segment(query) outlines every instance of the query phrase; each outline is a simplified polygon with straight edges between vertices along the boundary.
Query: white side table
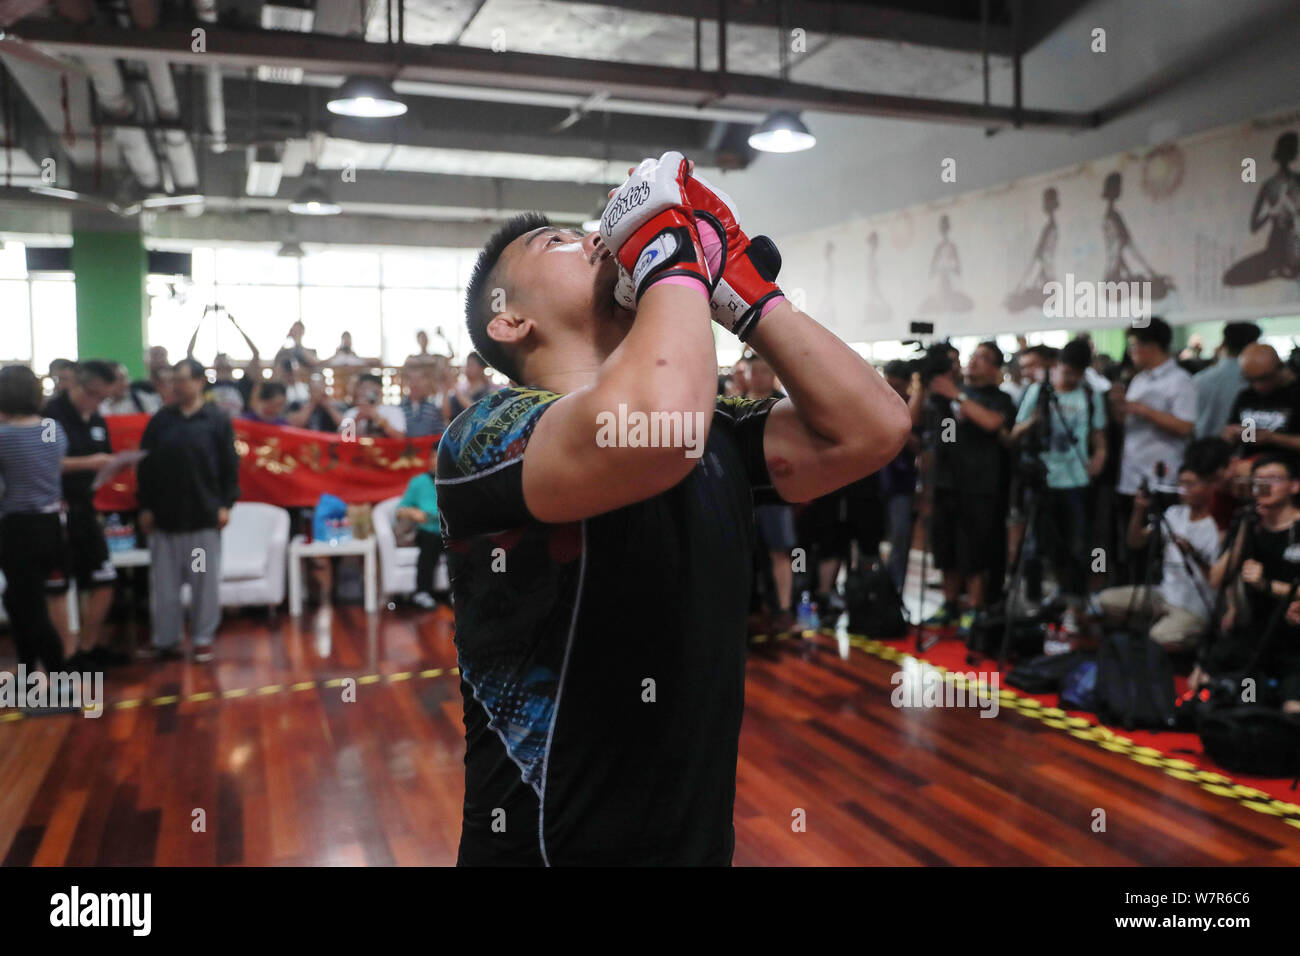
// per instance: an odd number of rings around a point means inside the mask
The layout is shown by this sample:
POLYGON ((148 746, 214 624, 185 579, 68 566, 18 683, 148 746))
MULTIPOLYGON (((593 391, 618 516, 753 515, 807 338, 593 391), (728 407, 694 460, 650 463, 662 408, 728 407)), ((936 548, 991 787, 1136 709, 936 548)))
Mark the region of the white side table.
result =
POLYGON ((302 616, 303 591, 302 560, 306 558, 357 555, 364 557, 364 606, 368 614, 378 610, 377 587, 377 553, 376 540, 373 535, 366 539, 336 542, 314 541, 309 543, 301 534, 291 540, 289 547, 289 597, 290 613, 296 617, 302 616))
MULTIPOLYGON (((128 550, 109 552, 109 560, 115 568, 146 567, 150 565, 150 551, 146 548, 134 548, 128 550)), ((80 615, 79 600, 75 580, 70 580, 66 598, 67 602, 67 617, 70 633, 80 634, 80 615)))

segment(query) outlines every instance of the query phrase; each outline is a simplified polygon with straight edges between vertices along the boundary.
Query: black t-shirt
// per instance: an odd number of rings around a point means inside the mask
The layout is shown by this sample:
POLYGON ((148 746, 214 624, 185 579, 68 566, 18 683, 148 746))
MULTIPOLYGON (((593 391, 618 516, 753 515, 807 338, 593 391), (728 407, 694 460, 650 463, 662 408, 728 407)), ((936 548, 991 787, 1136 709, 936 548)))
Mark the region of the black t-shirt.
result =
POLYGON ((448 558, 466 732, 466 785, 459 862, 466 865, 557 864, 727 865, 734 849, 733 812, 739 732, 742 722, 755 496, 773 496, 761 445, 770 401, 719 398, 703 455, 686 480, 654 498, 579 522, 545 525, 525 509, 521 477, 524 451, 540 417, 560 395, 536 389, 510 388, 490 394, 454 421, 440 443, 437 475, 440 519, 448 558))
MULTIPOLYGON (((1271 531, 1259 526, 1253 527, 1244 558, 1259 561, 1263 567, 1264 578, 1270 581, 1289 582, 1300 575, 1300 521, 1286 529, 1271 531)), ((1245 591, 1250 605, 1251 628, 1261 634, 1266 627, 1270 617, 1277 605, 1282 599, 1268 591, 1247 587, 1245 591)))
MULTIPOLYGON (((936 488, 976 494, 997 494, 1005 492, 1007 484, 1007 453, 999 439, 997 431, 987 431, 968 419, 961 417, 955 402, 932 394, 927 405, 927 429, 934 448, 934 484, 936 488), (945 425, 946 418, 955 421, 955 429, 945 425), (955 440, 945 441, 945 433, 950 433, 955 440)), ((1014 421, 1015 407, 1011 397, 994 385, 968 387, 964 389, 971 401, 1002 414, 1007 425, 1014 421)))
MULTIPOLYGON (((57 421, 62 427, 68 438, 67 457, 79 457, 102 453, 112 453, 112 448, 105 419, 96 411, 87 418, 83 418, 65 393, 58 393, 49 400, 45 406, 44 415, 57 421)), ((70 506, 89 506, 94 494, 92 487, 96 472, 92 470, 79 470, 62 473, 62 481, 64 498, 70 506)))
MULTIPOLYGON (((1294 382, 1278 388, 1267 394, 1261 394, 1253 388, 1243 389, 1234 401, 1228 422, 1245 425, 1253 420, 1255 430, 1268 430, 1292 436, 1300 434, 1300 382, 1294 382)), ((1284 448, 1258 443, 1244 443, 1242 447, 1248 456, 1260 453, 1276 454, 1287 459, 1295 466, 1300 465, 1300 454, 1284 448)))

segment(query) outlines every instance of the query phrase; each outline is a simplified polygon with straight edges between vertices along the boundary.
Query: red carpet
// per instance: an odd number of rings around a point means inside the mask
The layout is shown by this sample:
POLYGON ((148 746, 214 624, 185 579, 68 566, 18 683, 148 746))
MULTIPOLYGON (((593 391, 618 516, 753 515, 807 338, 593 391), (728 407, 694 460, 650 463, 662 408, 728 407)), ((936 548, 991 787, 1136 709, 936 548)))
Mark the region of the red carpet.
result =
MULTIPOLYGON (((1069 716, 1085 719, 1092 725, 1106 726, 1115 733, 1131 740, 1138 746, 1152 748, 1167 756, 1187 761, 1201 769, 1229 777, 1236 784, 1254 788, 1286 803, 1300 803, 1300 789, 1293 791, 1291 779, 1249 777, 1231 773, 1218 766, 1203 753, 1199 738, 1195 734, 1170 731, 1157 732, 1138 730, 1129 731, 1121 728, 1102 724, 1093 713, 1067 710, 1069 716)), ((917 655, 915 637, 909 636, 905 638, 880 641, 900 652, 953 671, 993 673, 996 669, 994 659, 984 658, 974 665, 967 665, 965 644, 947 635, 923 654, 917 655)), ((1030 694, 1006 682, 1006 668, 999 672, 999 688, 1013 691, 1020 696, 1038 701, 1045 707, 1058 707, 1058 694, 1030 694)), ((1181 694, 1186 689, 1186 677, 1175 676, 1176 691, 1181 694)))

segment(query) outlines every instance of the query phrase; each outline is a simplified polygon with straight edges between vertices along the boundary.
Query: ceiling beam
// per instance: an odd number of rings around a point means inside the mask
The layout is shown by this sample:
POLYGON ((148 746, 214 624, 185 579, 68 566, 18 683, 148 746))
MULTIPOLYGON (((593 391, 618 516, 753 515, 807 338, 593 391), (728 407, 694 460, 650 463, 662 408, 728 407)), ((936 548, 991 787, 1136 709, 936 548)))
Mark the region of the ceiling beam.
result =
POLYGON ((160 57, 169 61, 248 68, 267 63, 341 75, 359 74, 503 88, 575 93, 606 91, 612 95, 701 106, 805 110, 978 125, 986 128, 1019 125, 1026 127, 1089 128, 1097 126, 1096 114, 1028 109, 1017 112, 1009 107, 833 89, 751 75, 718 73, 678 68, 439 45, 375 44, 351 38, 257 30, 234 30, 206 25, 206 51, 193 51, 190 27, 150 31, 78 26, 53 20, 24 23, 21 35, 53 52, 137 58, 160 57))
MULTIPOLYGON (((982 49, 979 23, 868 4, 851 4, 829 0, 800 0, 787 6, 784 22, 791 29, 800 28, 809 33, 825 33, 837 36, 910 43, 921 46, 966 52, 978 52, 982 49)), ((703 19, 707 22, 716 22, 718 3, 699 0, 582 0, 587 3, 635 12, 703 19)), ((781 3, 758 3, 733 0, 727 5, 726 20, 729 25, 782 27, 781 3)), ((1006 24, 993 23, 989 30, 989 53, 1004 57, 1013 53, 1011 32, 1006 24)))
POLYGON ((236 143, 299 137, 314 129, 334 137, 369 143, 617 160, 633 160, 661 153, 667 143, 676 146, 702 166, 736 168, 749 160, 724 146, 709 146, 714 123, 668 117, 633 117, 611 114, 607 125, 599 112, 585 117, 566 130, 553 130, 568 115, 565 109, 404 96, 409 111, 397 120, 380 121, 336 116, 325 109, 327 94, 311 87, 265 83, 258 84, 254 100, 246 80, 228 77, 224 85, 229 140, 236 143))

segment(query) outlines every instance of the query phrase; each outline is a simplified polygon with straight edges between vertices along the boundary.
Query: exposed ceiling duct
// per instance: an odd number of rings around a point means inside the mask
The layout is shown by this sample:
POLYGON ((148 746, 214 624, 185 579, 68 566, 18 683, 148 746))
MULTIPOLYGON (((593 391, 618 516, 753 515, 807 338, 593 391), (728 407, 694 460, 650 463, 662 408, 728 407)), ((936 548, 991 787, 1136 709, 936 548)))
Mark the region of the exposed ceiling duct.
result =
MULTIPOLYGON (((227 147, 225 111, 222 83, 221 65, 217 60, 208 61, 205 73, 205 96, 207 107, 211 151, 219 153, 224 152, 227 147)), ((198 19, 207 24, 216 24, 218 19, 217 0, 195 0, 195 8, 198 19)))
POLYGON ((181 126, 181 110, 170 66, 162 61, 150 61, 147 66, 149 80, 158 114, 164 145, 174 181, 175 188, 189 190, 198 186, 198 172, 194 150, 189 137, 181 126))
MULTIPOLYGON (((131 120, 135 112, 135 104, 127 92, 119 64, 112 57, 83 55, 82 60, 88 72, 100 106, 109 119, 122 122, 131 120)), ((141 125, 118 126, 114 132, 114 137, 124 161, 140 185, 147 191, 157 190, 161 184, 161 170, 145 129, 141 125)))

